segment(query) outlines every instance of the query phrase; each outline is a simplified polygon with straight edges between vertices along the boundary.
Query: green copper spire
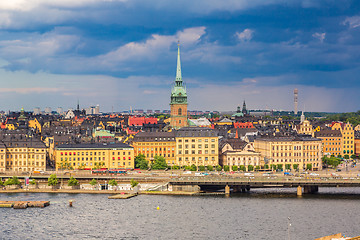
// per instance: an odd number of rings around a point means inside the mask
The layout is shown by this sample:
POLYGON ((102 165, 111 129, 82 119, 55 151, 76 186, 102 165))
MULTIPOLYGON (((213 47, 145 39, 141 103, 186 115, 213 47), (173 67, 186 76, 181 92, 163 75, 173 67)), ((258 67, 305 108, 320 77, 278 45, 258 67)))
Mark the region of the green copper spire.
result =
POLYGON ((180 52, 179 43, 178 45, 178 49, 177 64, 176 79, 176 81, 182 81, 181 68, 180 56, 180 52))
POLYGON ((171 103, 169 104, 183 104, 187 103, 187 97, 186 88, 182 80, 181 69, 180 52, 180 48, 178 43, 177 67, 175 83, 172 89, 171 94, 171 103))

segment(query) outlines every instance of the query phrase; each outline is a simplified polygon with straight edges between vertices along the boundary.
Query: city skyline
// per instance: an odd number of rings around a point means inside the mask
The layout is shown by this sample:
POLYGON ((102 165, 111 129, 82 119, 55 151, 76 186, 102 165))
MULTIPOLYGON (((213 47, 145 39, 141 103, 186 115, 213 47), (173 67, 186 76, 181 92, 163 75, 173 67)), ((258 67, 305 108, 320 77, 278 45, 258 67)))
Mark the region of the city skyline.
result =
POLYGON ((177 42, 180 40, 183 79, 187 86, 190 109, 232 111, 245 100, 249 109, 273 109, 294 110, 293 89, 298 88, 298 110, 329 112, 357 111, 359 98, 356 93, 360 90, 358 53, 360 24, 359 5, 354 1, 323 1, 301 0, 285 1, 281 0, 263 1, 206 1, 169 3, 165 1, 148 2, 144 1, 99 1, 94 0, 68 1, 15 1, 0 3, 0 25, 2 36, 0 42, 0 76, 2 80, 0 110, 19 110, 22 106, 28 111, 38 107, 50 107, 54 110, 58 107, 75 108, 78 98, 83 107, 100 105, 103 112, 119 111, 127 109, 169 109, 170 92, 176 73, 176 62, 177 42))

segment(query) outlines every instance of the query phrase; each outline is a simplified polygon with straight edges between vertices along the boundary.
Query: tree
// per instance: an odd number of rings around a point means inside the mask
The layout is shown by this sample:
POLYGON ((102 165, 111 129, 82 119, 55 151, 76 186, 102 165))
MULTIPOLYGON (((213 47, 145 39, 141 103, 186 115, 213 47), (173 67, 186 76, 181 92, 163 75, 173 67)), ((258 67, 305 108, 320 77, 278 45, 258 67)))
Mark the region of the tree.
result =
POLYGON ((285 169, 290 170, 291 168, 291 164, 285 164, 285 169))
POLYGON ((163 170, 167 168, 168 168, 168 166, 164 157, 162 156, 157 156, 157 154, 154 158, 154 160, 152 164, 151 165, 151 169, 158 170, 163 170))
POLYGON ((109 182, 109 185, 112 186, 117 186, 118 184, 115 179, 111 179, 109 182))
POLYGON ((256 166, 255 169, 256 171, 260 170, 260 166, 256 166))
POLYGON ((238 171, 238 166, 234 165, 232 167, 232 171, 238 171))
POLYGON ((0 179, 0 186, 4 186, 4 182, 0 179))
POLYGON ((340 154, 336 157, 341 158, 343 156, 340 154))
POLYGON ((180 167, 181 166, 176 165, 172 166, 172 169, 177 170, 181 169, 180 168, 180 167))
POLYGON ((132 188, 136 187, 139 183, 140 182, 135 181, 137 180, 131 179, 130 183, 132 188))
POLYGON ((49 178, 48 179, 48 186, 50 186, 55 187, 58 183, 58 179, 56 175, 57 174, 51 174, 49 178))
POLYGON ((138 168, 142 170, 145 170, 149 168, 148 163, 148 162, 145 157, 145 155, 141 154, 139 154, 139 155, 135 157, 135 168, 138 168))
POLYGON ((344 159, 349 159, 349 155, 347 153, 345 156, 344 154, 344 159))
POLYGON ((271 164, 270 166, 271 170, 276 170, 277 168, 278 167, 274 164, 271 164))
POLYGON ((246 169, 244 165, 240 165, 239 168, 240 171, 246 171, 246 169))
POLYGON ((190 171, 197 171, 197 166, 194 164, 193 163, 190 167, 190 171))
POLYGON ((306 169, 309 170, 313 169, 312 168, 312 164, 310 163, 306 165, 306 169))
POLYGON ((358 157, 354 154, 352 154, 351 157, 351 159, 356 159, 358 157))
POLYGON ((208 165, 207 167, 208 171, 213 171, 213 166, 212 165, 208 165))
POLYGON ((283 168, 283 164, 277 164, 277 169, 282 170, 283 168))
POLYGON ((79 185, 79 184, 78 180, 73 177, 70 177, 69 181, 68 179, 68 186, 75 186, 79 185))
POLYGON ((90 182, 90 185, 95 186, 97 183, 98 182, 94 179, 93 178, 90 182))
POLYGON ((35 179, 33 179, 28 182, 32 185, 36 185, 37 183, 35 179))
POLYGON ((253 171, 254 170, 254 166, 252 165, 248 165, 248 171, 253 171))
POLYGON ((13 177, 6 180, 4 184, 5 186, 10 185, 19 185, 21 184, 20 181, 19 181, 17 176, 13 176, 13 177))
POLYGON ((265 164, 264 167, 265 169, 269 169, 269 165, 267 164, 265 164))
POLYGON ((293 168, 294 170, 298 170, 299 164, 293 164, 293 168))
POLYGON ((198 167, 199 171, 205 171, 205 166, 201 165, 198 167))
POLYGON ((224 171, 229 171, 230 169, 231 168, 227 165, 226 165, 223 167, 224 171))
POLYGON ((216 167, 216 171, 221 171, 222 170, 222 166, 218 165, 216 167))

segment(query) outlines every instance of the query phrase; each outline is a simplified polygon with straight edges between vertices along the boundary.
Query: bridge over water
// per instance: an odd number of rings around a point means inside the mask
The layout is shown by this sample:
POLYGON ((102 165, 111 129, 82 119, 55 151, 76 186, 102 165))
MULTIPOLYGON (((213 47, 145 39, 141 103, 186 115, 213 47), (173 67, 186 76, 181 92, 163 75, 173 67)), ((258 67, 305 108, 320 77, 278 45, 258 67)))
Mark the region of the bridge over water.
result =
POLYGON ((208 191, 225 189, 225 194, 230 194, 230 192, 243 192, 248 191, 252 188, 297 188, 297 194, 302 196, 302 193, 313 193, 318 192, 319 187, 360 187, 360 178, 341 178, 337 179, 331 178, 301 178, 289 177, 267 178, 249 178, 241 177, 237 178, 217 177, 208 177, 184 177, 171 180, 169 183, 174 191, 208 191))

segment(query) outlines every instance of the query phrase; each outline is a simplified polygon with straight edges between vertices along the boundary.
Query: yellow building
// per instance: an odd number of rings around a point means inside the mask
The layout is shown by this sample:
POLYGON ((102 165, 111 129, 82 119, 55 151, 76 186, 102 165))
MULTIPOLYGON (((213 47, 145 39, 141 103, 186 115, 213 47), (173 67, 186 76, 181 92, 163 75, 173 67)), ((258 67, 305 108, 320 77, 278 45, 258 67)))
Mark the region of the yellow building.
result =
POLYGON ((33 119, 28 121, 28 127, 31 128, 35 129, 36 130, 40 133, 41 133, 42 129, 42 125, 41 124, 37 118, 33 119))
POLYGON ((60 145, 55 148, 55 155, 56 169, 95 169, 99 168, 114 169, 134 169, 134 148, 126 144, 120 143, 115 144, 76 144, 60 145))
POLYGON ((324 155, 330 156, 332 155, 337 156, 342 154, 341 148, 342 144, 342 137, 341 132, 340 130, 336 130, 326 129, 315 133, 315 137, 321 139, 322 143, 323 156, 324 155))
POLYGON ((291 167, 289 169, 296 169, 296 166, 300 170, 306 169, 307 165, 311 164, 313 170, 322 170, 322 147, 321 140, 316 138, 308 137, 277 137, 273 138, 261 138, 255 139, 254 144, 255 151, 260 153, 262 158, 264 159, 264 163, 270 165, 272 164, 277 165, 282 165, 282 169, 287 169, 286 165, 291 167))
POLYGON ((0 170, 5 172, 8 171, 17 171, 21 172, 28 171, 41 170, 46 171, 46 148, 44 144, 39 140, 33 139, 19 140, 13 139, 10 141, 2 141, 0 148, 0 170))
POLYGON ((175 165, 175 151, 176 145, 175 136, 175 132, 138 132, 132 141, 132 145, 134 148, 135 156, 141 154, 145 155, 146 161, 152 162, 155 156, 163 156, 165 159, 168 165, 175 165))
POLYGON ((300 134, 309 135, 313 137, 314 135, 314 133, 312 125, 311 126, 310 121, 306 120, 301 123, 301 124, 297 126, 297 133, 300 134))
POLYGON ((200 165, 206 166, 210 165, 215 166, 219 164, 218 147, 218 136, 217 132, 213 130, 208 128, 194 127, 186 127, 179 129, 176 133, 176 151, 175 155, 176 159, 175 164, 181 166, 192 166, 190 165, 202 166, 200 165))
POLYGON ((342 135, 341 154, 342 155, 351 155, 355 153, 355 149, 354 130, 352 124, 348 123, 350 122, 344 124, 344 123, 337 122, 332 125, 332 130, 340 130, 342 135))

